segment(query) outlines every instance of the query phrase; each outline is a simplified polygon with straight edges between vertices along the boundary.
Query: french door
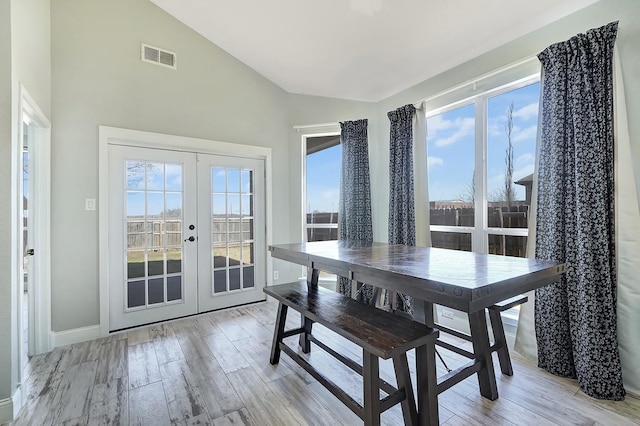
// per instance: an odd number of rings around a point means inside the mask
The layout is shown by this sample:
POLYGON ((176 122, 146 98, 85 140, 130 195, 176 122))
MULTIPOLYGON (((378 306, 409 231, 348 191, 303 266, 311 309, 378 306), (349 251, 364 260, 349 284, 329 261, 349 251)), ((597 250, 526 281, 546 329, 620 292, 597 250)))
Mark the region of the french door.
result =
POLYGON ((256 159, 115 145, 109 145, 109 330, 115 330, 257 301, 264 300, 266 249, 265 236, 264 161, 256 159))

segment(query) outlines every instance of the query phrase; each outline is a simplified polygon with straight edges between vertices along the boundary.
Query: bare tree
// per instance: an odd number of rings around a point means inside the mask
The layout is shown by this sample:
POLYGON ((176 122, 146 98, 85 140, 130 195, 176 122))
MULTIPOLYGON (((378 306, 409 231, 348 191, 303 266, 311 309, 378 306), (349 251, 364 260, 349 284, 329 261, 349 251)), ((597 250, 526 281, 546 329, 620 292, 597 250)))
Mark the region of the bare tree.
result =
POLYGON ((469 184, 459 196, 460 200, 466 202, 473 203, 475 200, 475 171, 473 172, 471 181, 469 184))
POLYGON ((513 160, 514 154, 512 141, 513 117, 514 103, 511 102, 507 111, 507 121, 505 127, 506 127, 507 139, 508 144, 505 155, 505 167, 504 190, 504 200, 508 208, 511 207, 515 197, 515 191, 513 185, 513 160))

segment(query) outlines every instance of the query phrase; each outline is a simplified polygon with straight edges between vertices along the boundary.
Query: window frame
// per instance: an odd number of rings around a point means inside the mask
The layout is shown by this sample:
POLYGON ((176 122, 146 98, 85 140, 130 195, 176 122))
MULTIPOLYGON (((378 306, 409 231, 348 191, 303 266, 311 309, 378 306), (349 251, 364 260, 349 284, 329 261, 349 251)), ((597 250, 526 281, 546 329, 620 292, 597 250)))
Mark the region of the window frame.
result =
MULTIPOLYGON (((471 234, 471 251, 484 254, 488 253, 489 235, 529 237, 529 228, 506 228, 488 227, 488 191, 487 187, 488 151, 488 100, 493 97, 519 89, 526 86, 540 82, 540 72, 499 86, 475 95, 448 104, 444 106, 426 111, 426 119, 469 105, 474 105, 475 123, 475 186, 474 227, 464 226, 428 225, 429 232, 439 232, 471 234)), ((423 142, 428 146, 428 139, 423 142)))
MULTIPOLYGON (((318 229, 322 228, 337 229, 339 224, 316 224, 310 227, 307 223, 307 200, 308 196, 307 191, 307 140, 310 138, 315 138, 329 136, 341 136, 341 131, 339 125, 332 126, 322 125, 318 126, 324 128, 324 131, 312 131, 301 136, 301 154, 300 158, 301 170, 301 212, 302 224, 301 228, 302 238, 302 242, 306 244, 308 237, 308 228, 314 228, 318 229)), ((333 274, 321 273, 318 279, 320 285, 327 288, 335 289, 337 285, 337 276, 333 274)), ((301 266, 301 278, 306 279, 307 275, 307 267, 301 266)))

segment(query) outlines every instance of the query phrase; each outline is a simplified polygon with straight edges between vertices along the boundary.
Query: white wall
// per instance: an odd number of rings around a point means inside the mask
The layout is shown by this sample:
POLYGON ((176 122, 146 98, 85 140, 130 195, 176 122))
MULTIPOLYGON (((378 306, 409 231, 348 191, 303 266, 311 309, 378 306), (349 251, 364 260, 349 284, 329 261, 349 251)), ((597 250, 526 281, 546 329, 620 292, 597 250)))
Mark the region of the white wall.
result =
POLYGON ((84 198, 97 198, 98 125, 104 125, 273 148, 273 242, 289 241, 289 193, 277 188, 288 188, 287 97, 285 92, 173 18, 147 0, 115 0, 103 1, 65 0, 51 4, 53 94, 52 116, 52 329, 60 331, 99 324, 97 213, 84 211, 84 198), (140 61, 140 42, 164 48, 177 53, 177 71, 140 61))

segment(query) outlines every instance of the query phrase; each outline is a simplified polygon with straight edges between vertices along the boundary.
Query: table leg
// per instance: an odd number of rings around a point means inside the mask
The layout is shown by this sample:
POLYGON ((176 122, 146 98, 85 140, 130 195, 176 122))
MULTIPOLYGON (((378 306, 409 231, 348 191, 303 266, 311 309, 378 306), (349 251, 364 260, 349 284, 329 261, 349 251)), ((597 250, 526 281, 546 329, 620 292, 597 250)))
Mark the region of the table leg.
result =
POLYGON ((490 344, 486 319, 485 310, 483 309, 469 314, 469 319, 473 349, 476 358, 483 361, 482 369, 478 373, 478 379, 481 395, 491 400, 498 399, 498 394, 495 373, 490 348, 490 344))
POLYGON ((430 327, 434 327, 434 305, 432 302, 424 301, 423 300, 423 304, 425 320, 424 324, 430 327))

